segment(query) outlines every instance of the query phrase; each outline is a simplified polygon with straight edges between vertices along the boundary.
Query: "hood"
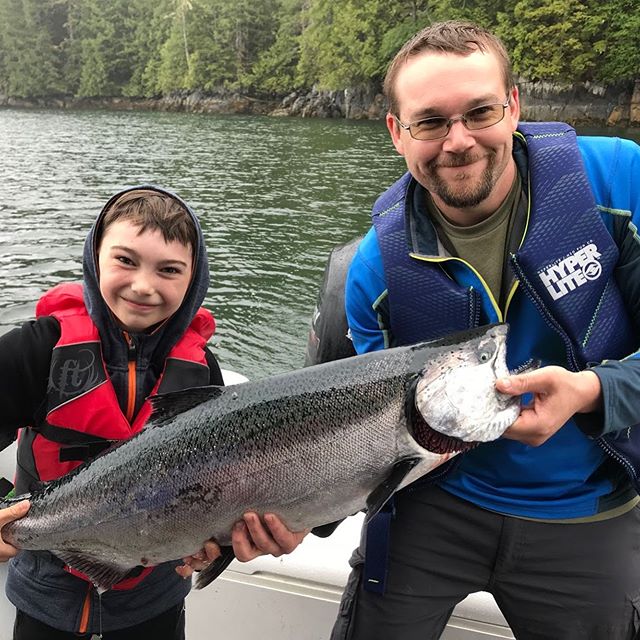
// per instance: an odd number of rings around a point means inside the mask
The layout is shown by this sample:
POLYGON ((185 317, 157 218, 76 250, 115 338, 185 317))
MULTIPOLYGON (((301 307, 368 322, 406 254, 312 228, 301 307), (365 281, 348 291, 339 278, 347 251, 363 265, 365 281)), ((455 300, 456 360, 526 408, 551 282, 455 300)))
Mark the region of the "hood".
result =
POLYGON ((138 360, 148 364, 155 363, 161 366, 169 352, 183 334, 202 305, 209 286, 209 270, 205 244, 199 221, 189 206, 180 198, 171 192, 159 187, 145 184, 124 189, 109 199, 94 223, 85 241, 83 257, 83 292, 85 305, 91 318, 98 328, 101 336, 104 356, 108 366, 126 363, 127 357, 127 346, 122 335, 122 331, 102 297, 99 288, 97 261, 96 235, 101 221, 112 203, 123 194, 133 190, 144 189, 167 195, 181 204, 189 213, 194 221, 198 238, 198 244, 194 258, 192 279, 182 304, 176 312, 156 330, 150 334, 136 334, 132 336, 139 350, 138 360))

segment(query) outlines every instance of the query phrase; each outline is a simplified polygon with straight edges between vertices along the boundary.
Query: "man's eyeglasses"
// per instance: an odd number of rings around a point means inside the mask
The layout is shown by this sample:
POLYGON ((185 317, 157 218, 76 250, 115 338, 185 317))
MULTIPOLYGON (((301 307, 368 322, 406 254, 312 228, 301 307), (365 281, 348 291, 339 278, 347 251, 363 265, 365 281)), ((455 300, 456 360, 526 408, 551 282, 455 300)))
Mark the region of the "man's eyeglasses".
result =
POLYGON ((424 141, 439 139, 447 136, 452 125, 457 121, 461 121, 467 129, 472 131, 484 129, 492 126, 503 120, 506 108, 509 106, 510 98, 507 97, 505 103, 488 104, 473 108, 454 118, 447 118, 442 116, 432 117, 407 124, 402 123, 395 115, 394 117, 400 127, 408 131, 413 139, 424 141))

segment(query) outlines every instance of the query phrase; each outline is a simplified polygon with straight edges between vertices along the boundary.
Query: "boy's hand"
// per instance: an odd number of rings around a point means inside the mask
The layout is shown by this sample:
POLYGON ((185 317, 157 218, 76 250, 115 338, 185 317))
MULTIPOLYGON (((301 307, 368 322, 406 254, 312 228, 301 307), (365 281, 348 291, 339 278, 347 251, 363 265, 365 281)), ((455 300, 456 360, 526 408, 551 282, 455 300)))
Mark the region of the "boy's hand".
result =
POLYGON ((202 549, 193 555, 182 559, 184 564, 180 566, 176 567, 176 572, 182 577, 186 579, 190 577, 194 571, 200 571, 204 569, 221 555, 220 547, 213 540, 205 541, 202 549))
POLYGON ((265 514, 262 520, 255 512, 244 513, 243 519, 235 524, 232 531, 232 542, 235 555, 239 561, 246 562, 260 556, 269 554, 276 557, 293 552, 311 530, 309 529, 293 532, 287 528, 280 518, 273 514, 265 514))
POLYGON ((8 523, 23 517, 27 512, 30 506, 30 501, 24 500, 0 511, 0 562, 5 562, 18 553, 18 549, 4 542, 1 536, 2 527, 8 523))
MULTIPOLYGON (((234 526, 232 532, 232 544, 235 556, 240 562, 246 562, 260 556, 269 554, 276 557, 290 553, 299 545, 310 530, 295 532, 290 531, 278 517, 273 514, 266 514, 262 520, 255 512, 248 512, 234 526)), ((201 571, 221 555, 220 547, 212 540, 208 540, 198 553, 183 559, 185 564, 176 568, 177 573, 184 578, 190 577, 194 571, 201 571)))

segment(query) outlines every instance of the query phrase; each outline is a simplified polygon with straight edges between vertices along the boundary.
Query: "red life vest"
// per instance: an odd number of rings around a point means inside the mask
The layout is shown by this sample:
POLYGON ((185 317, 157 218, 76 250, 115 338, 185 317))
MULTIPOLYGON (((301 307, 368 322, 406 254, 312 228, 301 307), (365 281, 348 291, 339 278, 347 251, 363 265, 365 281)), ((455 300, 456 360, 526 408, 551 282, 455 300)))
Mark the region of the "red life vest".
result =
MULTIPOLYGON (((142 429, 151 412, 151 404, 146 399, 131 424, 121 409, 115 390, 109 378, 103 358, 99 332, 89 315, 84 304, 81 283, 65 283, 55 287, 41 297, 36 307, 36 317, 53 316, 59 321, 61 335, 52 352, 45 419, 31 428, 21 429, 18 456, 23 475, 22 482, 17 477, 15 483, 23 486, 33 480, 50 481, 67 473, 114 441, 128 439, 142 429)), ((163 370, 150 395, 209 384, 209 369, 206 362, 205 346, 215 329, 215 320, 209 311, 200 308, 184 334, 168 354, 163 370)), ((150 568, 135 578, 125 580, 114 588, 132 588, 147 574, 150 568)), ((129 370, 135 377, 135 365, 129 370)), ((135 395, 135 383, 132 388, 135 395)))

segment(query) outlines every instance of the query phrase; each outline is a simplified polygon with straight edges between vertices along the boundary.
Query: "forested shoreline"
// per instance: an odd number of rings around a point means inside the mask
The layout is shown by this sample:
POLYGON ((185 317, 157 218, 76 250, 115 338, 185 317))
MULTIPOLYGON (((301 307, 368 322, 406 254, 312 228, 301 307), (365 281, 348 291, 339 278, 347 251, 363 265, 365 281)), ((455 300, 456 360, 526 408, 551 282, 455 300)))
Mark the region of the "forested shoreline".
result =
POLYGON ((18 105, 79 106, 92 104, 119 108, 162 108, 197 111, 262 112, 343 117, 377 117, 385 110, 378 92, 389 60, 410 35, 432 21, 451 18, 470 19, 493 29, 504 41, 512 55, 515 73, 521 81, 535 88, 531 95, 579 92, 593 95, 596 102, 608 94, 610 116, 618 122, 638 124, 640 83, 640 17, 635 0, 440 0, 434 1, 337 0, 0 0, 0 104, 18 105), (357 93, 354 110, 344 102, 357 93))

